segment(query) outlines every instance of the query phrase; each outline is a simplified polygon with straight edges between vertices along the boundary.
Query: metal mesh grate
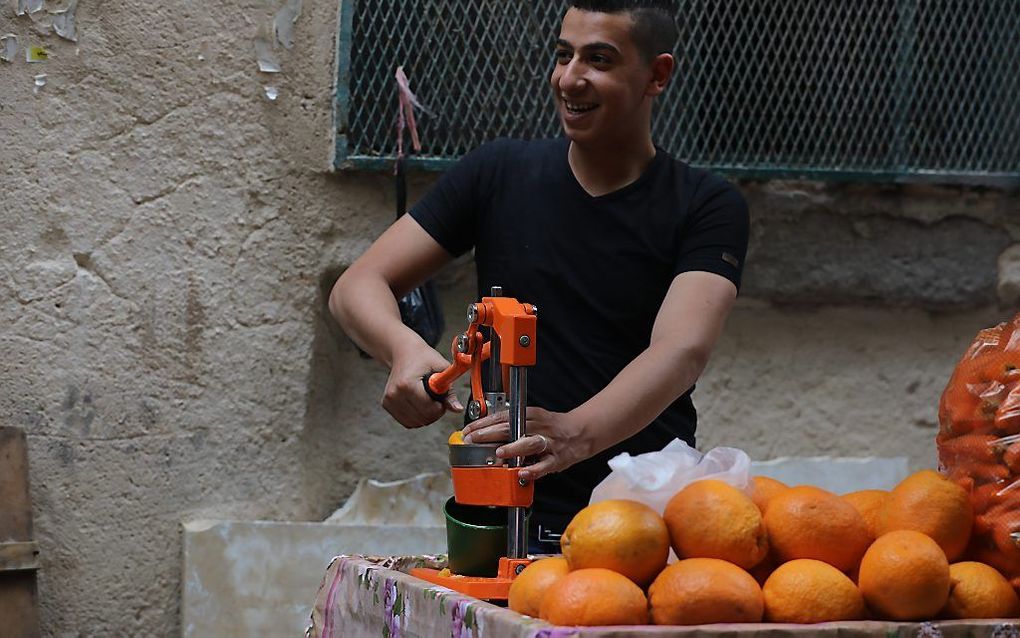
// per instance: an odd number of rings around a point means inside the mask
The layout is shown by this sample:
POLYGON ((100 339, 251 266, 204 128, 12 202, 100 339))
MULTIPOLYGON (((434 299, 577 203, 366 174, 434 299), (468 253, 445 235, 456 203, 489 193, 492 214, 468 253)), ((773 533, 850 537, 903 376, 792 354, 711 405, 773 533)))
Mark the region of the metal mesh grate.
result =
MULTIPOLYGON (((679 66, 674 85, 659 99, 653 133, 657 143, 692 164, 746 177, 795 176, 864 180, 1016 181, 1020 176, 1020 0, 870 0, 866 2, 825 2, 821 0, 679 0, 679 66)), ((394 68, 401 63, 428 112, 418 121, 424 147, 415 164, 440 169, 484 141, 500 136, 526 137, 553 136, 560 134, 547 83, 555 38, 565 3, 553 0, 342 0, 337 101, 337 167, 388 167, 394 152, 395 93, 392 80, 394 68)))

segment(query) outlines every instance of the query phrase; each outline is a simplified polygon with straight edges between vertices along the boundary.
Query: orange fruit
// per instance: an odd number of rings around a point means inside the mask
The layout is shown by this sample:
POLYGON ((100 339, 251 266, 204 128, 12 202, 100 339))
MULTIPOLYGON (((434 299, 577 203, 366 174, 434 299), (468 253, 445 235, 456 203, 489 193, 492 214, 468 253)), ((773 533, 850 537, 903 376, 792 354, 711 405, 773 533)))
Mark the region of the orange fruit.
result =
POLYGON ((797 486, 776 495, 770 502, 764 517, 770 543, 779 563, 797 559, 813 559, 825 562, 844 572, 849 572, 856 568, 872 539, 867 529, 865 521, 853 506, 830 492, 812 486, 797 486))
POLYGON ((729 561, 742 568, 749 569, 761 562, 768 553, 768 542, 762 513, 746 493, 722 481, 707 479, 693 482, 675 494, 668 503, 663 514, 670 535, 672 546, 680 558, 716 558, 729 561))
POLYGON ((561 551, 571 570, 590 568, 607 568, 622 574, 644 588, 665 567, 670 547, 668 530, 661 516, 649 506, 636 501, 619 499, 598 502, 585 507, 576 514, 561 536, 561 551))
POLYGON ((744 570, 729 562, 713 558, 692 558, 681 560, 666 567, 649 587, 648 598, 652 622, 659 625, 694 625, 714 623, 752 623, 761 621, 763 612, 762 591, 757 582, 744 570))
POLYGON ((776 495, 790 487, 786 484, 770 477, 762 476, 752 476, 751 497, 763 514, 769 501, 776 495))
POLYGON ((950 589, 950 569, 944 553, 935 541, 923 533, 911 530, 898 530, 881 535, 868 549, 861 561, 859 575, 859 587, 870 610, 881 618, 892 620, 923 620, 933 618, 946 603, 950 589))
POLYGON ((549 587, 560 578, 570 572, 566 560, 560 557, 554 557, 539 560, 530 564, 513 580, 509 589, 508 600, 508 605, 510 609, 529 616, 538 617, 541 603, 549 587))
POLYGON ((556 625, 580 625, 587 626, 648 624, 647 600, 642 590, 628 578, 614 571, 601 568, 586 568, 571 572, 557 580, 547 589, 540 608, 540 618, 556 625))
POLYGON ((890 494, 887 490, 868 489, 853 492, 843 495, 842 498, 853 506, 863 518, 873 540, 880 535, 881 523, 881 517, 885 504, 889 501, 890 494))
POLYGON ((967 561, 950 565, 950 592, 948 600, 942 611, 942 616, 954 619, 979 618, 1016 618, 1020 613, 1020 600, 1008 581, 993 567, 979 562, 967 561))
POLYGON ((464 435, 462 430, 456 430, 449 436, 448 440, 448 444, 453 445, 464 445, 464 435))
POLYGON ((767 621, 785 623, 813 623, 863 619, 865 615, 864 600, 856 584, 844 574, 829 564, 811 559, 798 559, 780 565, 769 577, 762 588, 764 601, 764 614, 767 621))
POLYGON ((912 530, 921 532, 933 538, 945 552, 948 560, 954 560, 962 555, 969 541, 973 522, 973 512, 969 497, 963 487, 931 470, 922 470, 907 477, 891 491, 890 497, 883 511, 882 533, 898 530, 912 530))

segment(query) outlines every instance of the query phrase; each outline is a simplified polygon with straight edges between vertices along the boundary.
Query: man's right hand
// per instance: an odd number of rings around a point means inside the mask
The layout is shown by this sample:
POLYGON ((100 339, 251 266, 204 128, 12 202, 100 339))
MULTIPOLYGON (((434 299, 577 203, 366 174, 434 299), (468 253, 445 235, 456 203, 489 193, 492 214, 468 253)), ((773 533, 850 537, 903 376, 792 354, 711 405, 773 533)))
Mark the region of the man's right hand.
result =
POLYGON ((424 388, 422 378, 430 373, 439 372, 448 367, 449 362, 434 349, 423 344, 407 354, 395 355, 381 403, 382 407, 406 428, 412 429, 429 425, 439 419, 447 411, 459 413, 463 411, 463 407, 452 392, 447 395, 443 402, 438 402, 429 397, 424 388))
POLYGON ((452 260, 452 256, 443 248, 409 215, 403 215, 358 259, 339 277, 330 295, 330 311, 351 338, 376 360, 390 367, 390 373, 381 403, 382 407, 406 428, 418 428, 434 422, 447 411, 458 412, 464 410, 454 396, 449 396, 442 402, 435 401, 427 395, 421 380, 424 375, 445 369, 449 364, 441 354, 429 346, 412 330, 402 323, 397 300, 427 279, 452 260))

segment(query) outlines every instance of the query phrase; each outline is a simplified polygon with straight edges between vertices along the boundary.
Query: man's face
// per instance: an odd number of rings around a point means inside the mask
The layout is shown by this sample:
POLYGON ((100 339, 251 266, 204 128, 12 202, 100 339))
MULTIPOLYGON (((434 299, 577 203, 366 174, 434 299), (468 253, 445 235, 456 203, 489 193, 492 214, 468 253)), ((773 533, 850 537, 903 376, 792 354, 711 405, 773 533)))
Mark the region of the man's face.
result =
POLYGON ((556 63, 550 79, 562 125, 567 136, 576 143, 600 145, 627 140, 627 136, 648 131, 645 108, 650 109, 650 96, 645 92, 652 75, 651 65, 643 59, 632 40, 633 20, 627 12, 612 14, 579 10, 571 7, 564 16, 556 49, 556 63))

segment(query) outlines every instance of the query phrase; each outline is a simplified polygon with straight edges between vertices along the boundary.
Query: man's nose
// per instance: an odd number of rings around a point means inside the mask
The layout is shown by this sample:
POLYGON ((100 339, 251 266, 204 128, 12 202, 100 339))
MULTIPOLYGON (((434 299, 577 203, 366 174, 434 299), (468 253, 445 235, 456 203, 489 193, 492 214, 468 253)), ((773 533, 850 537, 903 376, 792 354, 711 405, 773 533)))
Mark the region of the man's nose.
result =
POLYGON ((561 92, 568 93, 575 91, 582 86, 584 80, 582 67, 578 62, 576 58, 570 60, 567 64, 562 66, 562 70, 559 76, 558 83, 558 87, 561 92))

